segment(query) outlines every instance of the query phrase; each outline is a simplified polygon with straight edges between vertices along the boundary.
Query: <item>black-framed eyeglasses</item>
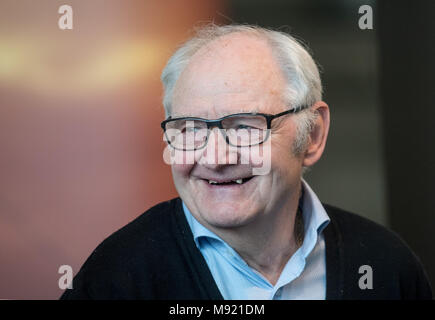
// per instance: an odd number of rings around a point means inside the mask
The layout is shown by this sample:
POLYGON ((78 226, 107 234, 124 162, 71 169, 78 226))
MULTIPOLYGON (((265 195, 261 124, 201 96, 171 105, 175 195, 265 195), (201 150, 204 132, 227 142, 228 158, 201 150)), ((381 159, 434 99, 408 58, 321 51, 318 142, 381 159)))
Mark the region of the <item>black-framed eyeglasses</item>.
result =
POLYGON ((166 140, 170 146, 177 150, 190 151, 201 149, 205 147, 208 141, 210 132, 213 127, 218 127, 223 135, 227 144, 236 147, 248 147, 258 145, 263 143, 269 138, 272 121, 277 118, 289 114, 296 113, 309 107, 304 105, 299 107, 293 108, 277 114, 253 113, 241 113, 231 114, 218 119, 213 120, 195 117, 186 117, 172 118, 170 117, 162 122, 161 126, 164 132, 166 140))

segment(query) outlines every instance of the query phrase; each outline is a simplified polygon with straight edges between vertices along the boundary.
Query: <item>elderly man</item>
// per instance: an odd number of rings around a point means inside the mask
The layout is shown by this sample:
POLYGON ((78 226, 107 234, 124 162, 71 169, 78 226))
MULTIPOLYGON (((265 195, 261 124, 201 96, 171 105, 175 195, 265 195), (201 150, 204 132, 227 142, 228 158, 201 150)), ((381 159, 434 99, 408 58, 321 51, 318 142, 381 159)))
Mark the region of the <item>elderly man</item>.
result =
POLYGON ((304 170, 319 161, 325 147, 330 122, 328 105, 322 101, 322 88, 318 70, 309 53, 292 37, 284 33, 251 26, 211 26, 204 28, 176 51, 163 71, 165 119, 162 124, 168 146, 165 158, 170 160, 175 185, 180 197, 157 205, 105 240, 91 255, 73 281, 73 289, 67 289, 62 298, 69 299, 430 299, 432 294, 423 269, 415 255, 394 233, 361 217, 321 203, 307 183, 301 178, 304 170))

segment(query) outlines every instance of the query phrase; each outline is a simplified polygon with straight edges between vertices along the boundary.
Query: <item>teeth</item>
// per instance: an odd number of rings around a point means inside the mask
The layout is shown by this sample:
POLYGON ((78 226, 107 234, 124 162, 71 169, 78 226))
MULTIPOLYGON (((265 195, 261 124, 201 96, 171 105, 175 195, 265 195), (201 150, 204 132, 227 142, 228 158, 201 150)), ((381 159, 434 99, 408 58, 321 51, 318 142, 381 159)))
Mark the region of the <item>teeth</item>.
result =
MULTIPOLYGON (((239 179, 235 180, 233 180, 231 181, 238 183, 236 184, 241 184, 243 183, 243 179, 239 179)), ((209 180, 208 179, 209 184, 218 184, 218 183, 217 181, 209 180)))

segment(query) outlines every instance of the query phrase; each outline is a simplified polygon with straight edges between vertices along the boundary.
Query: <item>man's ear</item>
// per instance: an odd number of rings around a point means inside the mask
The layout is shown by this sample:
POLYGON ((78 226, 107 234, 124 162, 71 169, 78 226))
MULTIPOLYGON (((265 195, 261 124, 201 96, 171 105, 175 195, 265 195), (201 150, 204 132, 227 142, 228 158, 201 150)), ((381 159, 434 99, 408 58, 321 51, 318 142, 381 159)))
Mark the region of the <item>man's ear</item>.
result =
POLYGON ((311 108, 317 113, 317 117, 314 124, 313 128, 309 136, 308 143, 305 151, 303 155, 303 160, 302 165, 305 167, 309 167, 315 164, 320 158, 323 153, 325 147, 329 129, 330 121, 330 117, 329 108, 327 104, 322 101, 317 101, 311 108))

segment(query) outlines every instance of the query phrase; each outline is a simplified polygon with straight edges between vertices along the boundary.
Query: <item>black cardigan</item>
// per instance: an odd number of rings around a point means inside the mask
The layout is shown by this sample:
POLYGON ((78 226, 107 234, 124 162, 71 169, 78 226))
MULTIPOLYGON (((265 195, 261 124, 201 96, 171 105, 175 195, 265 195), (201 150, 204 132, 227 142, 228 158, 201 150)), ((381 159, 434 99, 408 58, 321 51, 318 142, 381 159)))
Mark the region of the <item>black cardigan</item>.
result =
MULTIPOLYGON (((208 299, 223 299, 202 255, 195 245, 192 233, 183 212, 180 197, 155 206, 104 240, 94 251, 86 261, 73 281, 73 289, 66 289, 61 299, 208 299)), ((328 205, 324 205, 331 221, 324 231, 326 251, 326 299, 431 299, 432 295, 430 286, 424 271, 417 257, 396 234, 377 224, 359 216, 328 205), (370 265, 373 271, 373 289, 360 289, 358 283, 363 274, 358 273, 361 265, 370 265)))

